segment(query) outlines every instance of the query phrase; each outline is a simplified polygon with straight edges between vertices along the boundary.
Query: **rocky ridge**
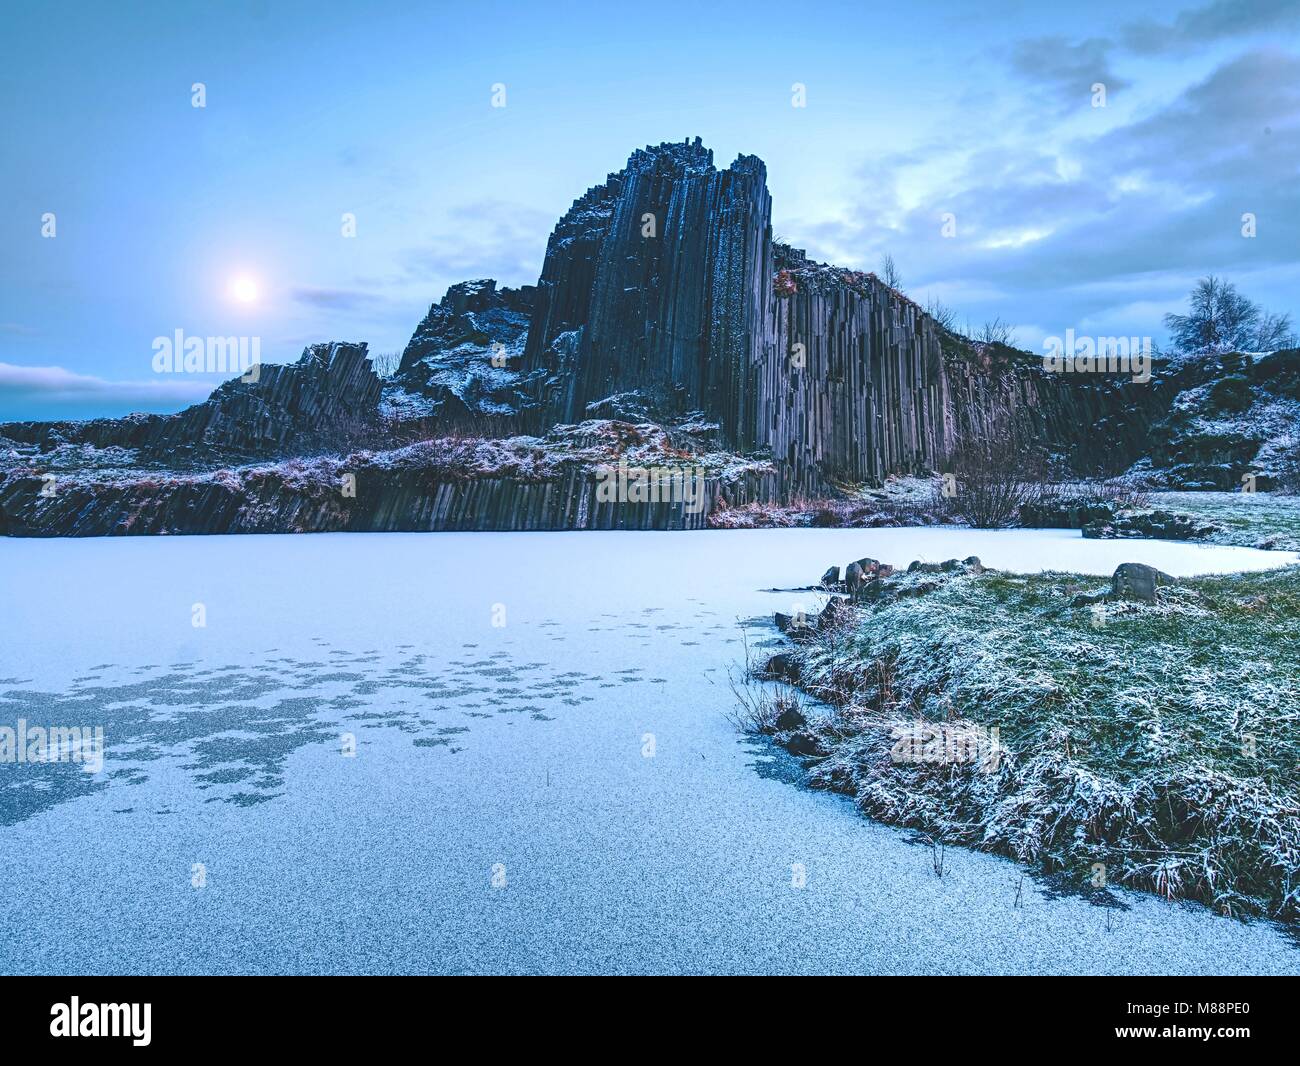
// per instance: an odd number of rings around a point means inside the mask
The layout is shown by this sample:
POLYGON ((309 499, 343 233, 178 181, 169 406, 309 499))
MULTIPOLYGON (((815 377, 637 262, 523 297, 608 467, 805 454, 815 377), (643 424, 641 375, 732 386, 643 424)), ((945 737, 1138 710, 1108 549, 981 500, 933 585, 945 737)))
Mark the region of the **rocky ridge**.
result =
MULTIPOLYGON (((550 439, 556 449, 580 425, 657 426, 670 436, 707 425, 710 451, 730 456, 725 465, 769 464, 761 485, 710 497, 731 506, 834 496, 845 486, 877 485, 893 474, 930 475, 962 441, 1015 432, 1040 442, 1071 470, 1145 462, 1145 471, 1221 485, 1244 472, 1269 445, 1242 426, 1241 393, 1215 379, 1244 375, 1266 392, 1275 423, 1296 406, 1296 352, 1244 363, 1162 368, 1146 386, 1118 376, 1051 374, 1037 357, 1002 345, 975 343, 943 329, 915 303, 871 274, 814 262, 798 249, 773 241, 765 165, 743 154, 723 170, 697 139, 635 151, 625 167, 577 199, 552 232, 537 285, 512 289, 485 278, 453 285, 417 326, 392 377, 381 381, 369 364, 364 343, 313 344, 295 364, 261 366, 258 381, 226 381, 207 400, 175 415, 0 425, 0 527, 29 535, 241 530, 248 522, 214 500, 152 500, 156 522, 131 518, 150 494, 196 492, 162 473, 214 479, 220 472, 316 458, 399 452, 412 444, 467 437, 487 440, 550 439), (82 509, 51 505, 42 494, 51 476, 86 500, 103 499, 82 509), (131 503, 117 493, 132 481, 131 503)), ((371 528, 582 528, 591 518, 574 500, 540 505, 511 473, 517 491, 474 489, 461 477, 447 491, 481 498, 473 507, 372 500, 339 511, 375 515, 371 528)), ((327 513, 289 507, 256 528, 337 528, 327 513)), ((638 521, 654 528, 681 528, 681 514, 656 510, 638 521)), ((399 491, 381 477, 363 491, 399 491)))

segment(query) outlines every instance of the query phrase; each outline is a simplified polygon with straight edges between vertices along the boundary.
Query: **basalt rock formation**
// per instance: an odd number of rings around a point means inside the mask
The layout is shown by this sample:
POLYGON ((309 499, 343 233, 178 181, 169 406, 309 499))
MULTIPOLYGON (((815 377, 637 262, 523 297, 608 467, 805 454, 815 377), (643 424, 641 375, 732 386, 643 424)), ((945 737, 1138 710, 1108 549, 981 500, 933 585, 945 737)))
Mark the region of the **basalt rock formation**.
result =
POLYGON ((0 426, 0 437, 47 452, 64 445, 87 445, 96 449, 118 448, 138 450, 144 460, 175 461, 182 457, 193 460, 280 455, 347 438, 376 418, 383 385, 369 362, 366 344, 331 343, 308 346, 295 364, 257 364, 242 376, 222 383, 208 399, 173 415, 134 415, 121 419, 100 419, 82 422, 12 423, 0 426))
MULTIPOLYGON (((872 274, 823 265, 772 238, 765 165, 750 155, 721 170, 699 139, 634 151, 626 166, 577 199, 550 236, 538 284, 512 290, 485 279, 453 285, 418 325, 392 378, 380 381, 359 344, 315 344, 293 365, 262 365, 258 381, 227 381, 207 400, 175 415, 0 426, 0 529, 30 535, 321 529, 680 527, 703 524, 680 508, 630 502, 602 510, 592 496, 596 466, 556 468, 539 481, 514 469, 430 470, 407 462, 412 444, 470 437, 552 455, 573 445, 573 435, 613 432, 611 439, 662 434, 665 462, 704 460, 709 469, 748 473, 711 479, 710 506, 833 494, 846 485, 877 484, 890 474, 935 472, 962 441, 1014 431, 1044 445, 1069 467, 1125 466, 1150 452, 1154 425, 1168 426, 1172 399, 1190 388, 1186 376, 1165 375, 1146 385, 1104 375, 1048 373, 1039 358, 1001 345, 977 344, 943 329, 922 308, 872 274), (358 480, 357 498, 335 497, 332 481, 261 473, 260 463, 345 455, 352 469, 382 474, 358 480), (48 495, 52 477, 66 496, 56 505, 48 495)), ((1196 445, 1169 438, 1169 466, 1196 445)), ((616 448, 585 461, 606 463, 624 458, 616 448)), ((1279 363, 1280 390, 1291 380, 1279 363)))
POLYGON ((100 471, 91 477, 75 467, 49 474, 50 462, 11 469, 0 483, 0 512, 9 535, 100 535, 185 533, 578 529, 703 529, 718 505, 771 502, 778 494, 777 470, 766 461, 744 461, 710 449, 710 426, 686 426, 677 431, 608 421, 593 421, 555 428, 543 437, 433 439, 383 452, 366 451, 191 472, 100 471), (651 469, 668 476, 625 498, 610 490, 621 478, 625 485, 651 469))
POLYGON ((700 409, 719 419, 732 444, 743 451, 757 446, 754 377, 765 356, 764 316, 770 292, 771 260, 770 205, 763 162, 743 155, 727 170, 715 169, 711 152, 696 141, 635 152, 624 169, 577 200, 552 233, 539 282, 537 303, 524 354, 524 369, 546 371, 540 395, 550 418, 563 423, 581 418, 589 406, 617 394, 638 393, 650 410, 669 417, 700 409))
POLYGON ((580 197, 551 234, 518 378, 546 424, 629 410, 662 420, 700 409, 719 421, 728 445, 740 451, 763 450, 779 463, 787 493, 824 493, 841 484, 877 482, 892 473, 923 473, 936 469, 960 440, 1014 428, 1058 448, 1084 468, 1102 440, 1110 463, 1142 454, 1152 420, 1167 407, 1167 394, 1091 375, 1070 378, 1046 372, 1039 359, 1001 345, 974 345, 944 330, 916 304, 872 275, 813 262, 801 251, 772 241, 765 167, 756 157, 742 156, 722 171, 699 140, 635 152, 626 167, 580 197))
POLYGON ((432 306, 403 351, 399 367, 386 391, 386 405, 398 415, 415 412, 421 417, 433 418, 444 431, 488 427, 504 431, 521 423, 534 405, 523 391, 519 370, 536 292, 534 287, 498 289, 493 279, 482 279, 453 285, 439 303, 432 306))

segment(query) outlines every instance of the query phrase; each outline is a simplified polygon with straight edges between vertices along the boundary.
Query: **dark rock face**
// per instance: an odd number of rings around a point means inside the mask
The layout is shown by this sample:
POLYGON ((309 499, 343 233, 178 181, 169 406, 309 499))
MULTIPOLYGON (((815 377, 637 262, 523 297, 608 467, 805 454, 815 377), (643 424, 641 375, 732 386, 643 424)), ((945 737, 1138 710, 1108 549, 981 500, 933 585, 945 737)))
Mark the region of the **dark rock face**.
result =
POLYGON ((763 316, 771 283, 770 204, 762 161, 743 155, 727 170, 714 169, 712 153, 697 140, 634 152, 624 169, 577 200, 552 234, 540 278, 535 311, 524 355, 525 370, 545 372, 539 396, 552 420, 566 422, 580 418, 588 406, 618 393, 636 393, 646 407, 663 417, 700 409, 720 419, 728 439, 743 450, 754 446, 752 368, 763 358, 763 316))
POLYGON ((593 423, 557 429, 544 438, 430 440, 389 452, 363 452, 182 475, 156 471, 134 478, 76 473, 58 476, 51 493, 37 466, 10 471, 0 477, 0 513, 9 534, 23 536, 82 536, 258 532, 619 529, 647 530, 702 529, 722 498, 744 502, 769 502, 777 494, 777 476, 769 463, 717 463, 707 456, 681 456, 658 427, 593 423), (675 463, 698 476, 692 501, 667 495, 643 503, 611 498, 601 491, 600 470, 622 461, 641 466, 675 463))
POLYGON ((792 484, 818 491, 829 482, 879 481, 888 472, 915 473, 935 468, 945 449, 945 410, 950 390, 936 327, 920 308, 872 275, 815 264, 799 251, 780 245, 775 252, 781 283, 766 292, 764 357, 759 372, 754 436, 785 464, 792 484))
POLYGON ((497 423, 504 429, 515 428, 532 405, 525 392, 520 367, 536 290, 532 287, 498 289, 494 280, 483 279, 453 285, 421 322, 404 350, 397 373, 385 389, 386 401, 400 413, 404 405, 415 409, 421 416, 434 418, 448 430, 484 427, 497 423), (426 401, 412 403, 412 397, 426 401))
POLYGON ((465 344, 482 348, 497 340, 508 347, 517 346, 527 334, 536 288, 529 285, 516 290, 506 287, 499 289, 491 278, 454 284, 419 324, 402 355, 399 373, 432 356, 436 359, 465 344))
POLYGON ((812 262, 802 251, 770 242, 770 203, 762 161, 743 155, 721 172, 699 140, 636 151, 623 169, 578 199, 551 235, 522 363, 548 420, 561 421, 634 410, 661 421, 694 409, 719 420, 728 447, 767 450, 781 466, 787 490, 823 492, 836 483, 878 481, 891 473, 924 473, 937 468, 960 440, 1016 424, 1038 439, 1051 440, 1085 466, 1098 439, 1108 454, 1137 458, 1163 395, 1096 375, 1052 375, 1043 370, 1041 360, 999 345, 977 347, 942 332, 921 308, 874 276, 812 262))
POLYGON ((1300 434, 1300 349, 1290 349, 1259 356, 1237 353, 1205 355, 1183 360, 1167 377, 1165 408, 1152 427, 1145 461, 1136 469, 1153 483, 1169 488, 1196 490, 1237 490, 1249 483, 1251 490, 1265 491, 1300 480, 1300 456, 1291 442, 1300 434))
POLYGON ((1019 510, 1019 524, 1025 528, 1081 529, 1092 523, 1105 523, 1114 519, 1116 507, 1105 501, 1083 496, 1075 496, 1024 503, 1019 510))
POLYGON ((168 447, 185 443, 196 443, 210 447, 231 447, 265 453, 283 452, 287 447, 358 430, 375 418, 382 384, 368 361, 366 344, 329 343, 309 346, 297 363, 262 365, 258 382, 230 381, 220 386, 209 399, 164 422, 154 446, 168 447))

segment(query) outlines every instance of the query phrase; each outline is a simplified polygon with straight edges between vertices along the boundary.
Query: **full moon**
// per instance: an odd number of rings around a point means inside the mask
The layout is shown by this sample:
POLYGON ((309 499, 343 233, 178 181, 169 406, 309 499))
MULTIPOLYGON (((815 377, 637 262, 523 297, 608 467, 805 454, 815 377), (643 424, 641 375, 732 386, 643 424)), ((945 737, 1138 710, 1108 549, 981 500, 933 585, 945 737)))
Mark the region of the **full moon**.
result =
POLYGON ((229 293, 234 300, 241 303, 252 303, 257 299, 258 293, 257 283, 252 277, 244 275, 233 278, 229 286, 229 293))

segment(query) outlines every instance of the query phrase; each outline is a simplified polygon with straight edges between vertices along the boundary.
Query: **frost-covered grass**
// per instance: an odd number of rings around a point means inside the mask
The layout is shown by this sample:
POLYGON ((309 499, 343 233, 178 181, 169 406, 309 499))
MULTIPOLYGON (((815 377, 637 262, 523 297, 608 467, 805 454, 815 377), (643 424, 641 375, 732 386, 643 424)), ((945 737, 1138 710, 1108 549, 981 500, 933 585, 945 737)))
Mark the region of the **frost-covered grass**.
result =
POLYGON ((296 492, 336 492, 342 473, 412 472, 439 482, 505 478, 526 482, 556 481, 578 468, 592 471, 622 462, 631 467, 669 467, 729 479, 773 472, 771 462, 695 445, 688 437, 684 447, 663 426, 594 418, 574 425, 557 425, 543 436, 487 437, 469 434, 445 434, 392 448, 355 450, 345 455, 330 452, 209 469, 177 471, 137 465, 135 451, 66 445, 51 453, 0 451, 0 478, 34 478, 51 471, 68 475, 64 483, 95 487, 128 485, 147 491, 165 487, 216 483, 233 492, 275 481, 296 492))
POLYGON ((754 503, 717 510, 709 518, 709 527, 722 529, 819 528, 880 528, 956 524, 956 520, 941 494, 941 482, 936 478, 890 476, 881 487, 845 486, 841 495, 833 497, 797 496, 785 502, 754 503))
POLYGON ((1300 913, 1300 567, 1269 572, 1195 579, 1162 590, 1159 604, 1110 603, 1099 613, 1067 606, 1077 592, 1098 587, 1095 579, 1060 574, 956 576, 926 594, 860 610, 850 624, 800 649, 801 687, 830 708, 806 727, 821 754, 811 771, 814 784, 853 793, 864 812, 885 821, 921 829, 940 840, 1010 855, 1023 862, 1076 877, 1079 884, 1118 883, 1205 902, 1230 913, 1264 914, 1295 922, 1300 913), (983 738, 980 757, 898 760, 900 739, 946 728, 950 736, 983 738))
POLYGON ((1291 550, 1300 549, 1300 496, 1271 492, 1267 493, 1170 491, 1150 493, 1152 505, 1188 514, 1214 522, 1223 527, 1223 532, 1211 538, 1218 543, 1291 550))
POLYGON ((786 503, 754 503, 718 510, 709 516, 709 527, 723 529, 756 529, 805 527, 822 528, 872 528, 940 525, 952 521, 942 508, 934 504, 915 504, 899 499, 873 500, 858 497, 813 499, 800 497, 786 503))

